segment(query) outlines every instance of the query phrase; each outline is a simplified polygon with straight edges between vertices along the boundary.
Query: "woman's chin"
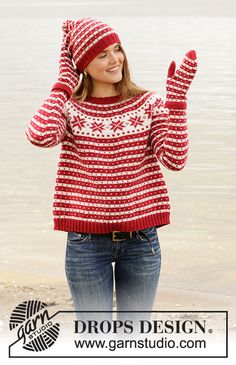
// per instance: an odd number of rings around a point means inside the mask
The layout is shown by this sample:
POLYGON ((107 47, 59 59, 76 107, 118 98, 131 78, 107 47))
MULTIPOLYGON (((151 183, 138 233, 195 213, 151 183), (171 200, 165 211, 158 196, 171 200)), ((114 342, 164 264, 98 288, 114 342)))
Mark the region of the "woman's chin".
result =
POLYGON ((122 79, 122 74, 115 74, 111 75, 108 75, 110 76, 106 79, 110 81, 107 82, 115 83, 120 82, 122 79))
POLYGON ((109 75, 105 74, 106 75, 102 75, 102 77, 94 79, 97 81, 95 82, 104 83, 117 83, 121 81, 123 77, 122 73, 116 73, 118 74, 113 74, 109 75))

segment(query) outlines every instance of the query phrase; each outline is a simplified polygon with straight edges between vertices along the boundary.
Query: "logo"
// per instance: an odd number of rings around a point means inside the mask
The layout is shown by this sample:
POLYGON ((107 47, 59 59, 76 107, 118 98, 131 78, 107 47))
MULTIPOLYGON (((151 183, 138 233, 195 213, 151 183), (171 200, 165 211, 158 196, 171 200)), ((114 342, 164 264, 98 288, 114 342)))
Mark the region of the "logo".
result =
POLYGON ((58 338, 60 327, 59 323, 53 323, 50 319, 48 312, 45 308, 48 305, 40 301, 32 300, 28 300, 30 301, 25 301, 16 306, 12 312, 10 317, 9 326, 10 330, 13 330, 17 328, 17 332, 18 340, 23 340, 23 348, 27 350, 37 352, 46 350, 54 344, 58 338))

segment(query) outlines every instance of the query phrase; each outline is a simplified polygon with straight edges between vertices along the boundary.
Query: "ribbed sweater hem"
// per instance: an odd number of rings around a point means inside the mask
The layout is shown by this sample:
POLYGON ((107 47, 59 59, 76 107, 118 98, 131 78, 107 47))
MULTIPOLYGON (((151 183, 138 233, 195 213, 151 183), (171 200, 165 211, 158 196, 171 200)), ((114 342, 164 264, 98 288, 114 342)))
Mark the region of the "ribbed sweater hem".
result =
POLYGON ((128 232, 135 231, 147 228, 154 226, 158 226, 159 227, 170 223, 170 212, 165 212, 167 213, 163 213, 152 215, 147 216, 141 219, 132 220, 132 221, 114 223, 110 222, 104 223, 91 222, 87 221, 81 221, 76 219, 60 218, 54 218, 54 230, 80 232, 86 233, 101 234, 109 233, 113 231, 128 232))

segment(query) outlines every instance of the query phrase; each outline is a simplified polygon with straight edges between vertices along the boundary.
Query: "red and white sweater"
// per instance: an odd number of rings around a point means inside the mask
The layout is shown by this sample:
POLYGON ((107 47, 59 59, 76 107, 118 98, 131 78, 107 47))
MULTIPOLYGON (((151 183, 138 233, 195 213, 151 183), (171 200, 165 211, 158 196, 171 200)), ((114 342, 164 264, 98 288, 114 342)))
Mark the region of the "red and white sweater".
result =
POLYGON ((159 95, 154 92, 147 92, 125 101, 120 101, 120 96, 100 98, 92 97, 83 102, 68 97, 67 92, 60 90, 53 90, 33 117, 28 126, 26 132, 27 137, 31 143, 39 147, 52 147, 61 143, 61 152, 58 167, 53 208, 55 230, 95 233, 108 233, 112 231, 133 231, 155 226, 162 226, 170 223, 170 208, 167 187, 160 168, 160 164, 172 170, 180 170, 185 166, 188 149, 188 141, 186 113, 185 109, 168 109, 159 95))

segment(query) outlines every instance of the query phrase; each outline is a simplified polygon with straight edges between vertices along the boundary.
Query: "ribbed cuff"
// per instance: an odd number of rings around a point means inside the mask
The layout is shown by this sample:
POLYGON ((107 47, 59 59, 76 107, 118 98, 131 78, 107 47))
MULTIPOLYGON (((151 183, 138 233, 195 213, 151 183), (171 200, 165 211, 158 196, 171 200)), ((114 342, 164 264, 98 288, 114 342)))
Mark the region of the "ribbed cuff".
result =
POLYGON ((187 107, 187 103, 185 102, 174 102, 166 101, 165 103, 165 107, 169 109, 186 109, 187 107))
POLYGON ((56 82, 53 86, 51 90, 52 91, 56 89, 62 90, 67 92, 69 98, 71 97, 72 93, 71 89, 69 87, 62 83, 58 82, 56 82))

